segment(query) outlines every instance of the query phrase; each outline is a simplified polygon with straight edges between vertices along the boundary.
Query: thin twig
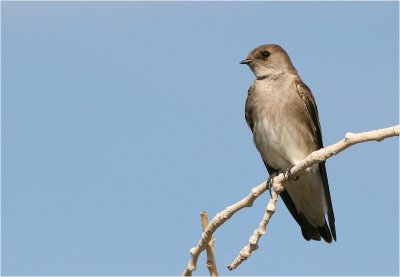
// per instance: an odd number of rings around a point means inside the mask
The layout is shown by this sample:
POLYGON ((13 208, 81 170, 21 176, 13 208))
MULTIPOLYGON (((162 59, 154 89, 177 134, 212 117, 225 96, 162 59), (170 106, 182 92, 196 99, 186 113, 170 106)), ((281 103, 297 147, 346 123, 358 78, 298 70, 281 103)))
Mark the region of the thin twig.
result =
MULTIPOLYGON (((206 247, 207 259, 206 265, 209 271, 210 276, 218 276, 214 253, 214 249, 215 237, 212 237, 210 241, 206 247)), ((202 227, 203 231, 207 228, 208 224, 208 216, 206 211, 202 211, 200 214, 202 223, 202 227)))
POLYGON ((277 187, 273 187, 272 196, 268 203, 267 207, 266 207, 264 215, 257 229, 253 233, 249 240, 249 244, 242 249, 239 254, 231 264, 227 267, 229 270, 233 270, 244 261, 248 259, 253 251, 258 249, 258 242, 262 235, 266 234, 266 227, 275 211, 276 202, 277 202, 279 195, 283 190, 282 185, 277 187))

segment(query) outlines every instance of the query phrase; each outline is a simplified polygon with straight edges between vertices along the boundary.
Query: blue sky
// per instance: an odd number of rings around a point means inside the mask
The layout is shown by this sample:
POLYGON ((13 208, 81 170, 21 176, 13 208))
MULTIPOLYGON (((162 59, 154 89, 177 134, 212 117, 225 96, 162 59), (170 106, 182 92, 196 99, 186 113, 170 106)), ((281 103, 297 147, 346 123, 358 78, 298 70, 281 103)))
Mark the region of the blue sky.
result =
MULTIPOLYGON (((259 44, 276 43, 285 48, 306 84, 312 89, 317 102, 325 145, 336 143, 348 131, 359 132, 397 125, 399 108, 398 2, 150 2, 2 2, 2 54, 1 113, 2 135, 1 224, 2 275, 180 275, 189 258, 189 249, 197 243, 201 235, 200 212, 205 209, 211 217, 246 194, 268 176, 244 119, 244 105, 248 88, 254 77, 247 67, 238 63, 259 44)), ((269 195, 261 196, 252 208, 240 211, 216 232, 216 259, 221 275, 399 275, 399 216, 398 139, 391 138, 380 143, 372 142, 356 146, 328 160, 327 167, 335 215, 338 241, 331 244, 304 241, 298 226, 281 201, 256 252, 233 273, 225 269, 245 244, 260 220, 269 195)), ((197 275, 208 275, 203 254, 199 261, 197 275)))

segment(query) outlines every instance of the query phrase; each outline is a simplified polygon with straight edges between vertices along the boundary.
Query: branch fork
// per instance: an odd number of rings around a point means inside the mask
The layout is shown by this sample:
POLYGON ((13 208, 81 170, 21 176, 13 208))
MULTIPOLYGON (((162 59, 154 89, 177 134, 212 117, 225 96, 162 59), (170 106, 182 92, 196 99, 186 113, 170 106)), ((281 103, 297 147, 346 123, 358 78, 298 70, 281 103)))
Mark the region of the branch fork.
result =
MULTIPOLYGON (((345 138, 334 144, 321 149, 312 153, 303 160, 291 168, 291 175, 298 175, 315 164, 320 163, 337 154, 351 146, 362 142, 371 141, 381 141, 387 138, 395 136, 399 136, 400 130, 400 124, 392 127, 361 133, 346 133, 345 138)), ((267 180, 251 190, 251 193, 236 203, 228 207, 216 215, 206 227, 197 246, 190 249, 191 258, 182 274, 184 276, 191 276, 193 271, 195 271, 198 258, 201 252, 204 251, 212 238, 213 233, 227 220, 244 207, 251 207, 256 199, 268 189, 271 187, 267 180)), ((272 196, 269 201, 262 219, 258 227, 253 233, 249 240, 249 244, 244 247, 234 261, 228 267, 229 270, 233 270, 244 261, 249 258, 252 252, 258 248, 258 242, 262 235, 266 234, 266 227, 275 211, 275 208, 279 195, 284 189, 284 182, 290 177, 281 172, 280 174, 273 178, 272 187, 272 196)))

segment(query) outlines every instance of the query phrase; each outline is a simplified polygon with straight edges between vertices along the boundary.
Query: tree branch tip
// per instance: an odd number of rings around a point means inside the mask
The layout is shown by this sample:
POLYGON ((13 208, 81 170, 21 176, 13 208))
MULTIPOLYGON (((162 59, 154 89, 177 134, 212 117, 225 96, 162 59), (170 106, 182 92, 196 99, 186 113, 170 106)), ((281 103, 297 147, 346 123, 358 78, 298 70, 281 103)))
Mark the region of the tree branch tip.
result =
POLYGON ((395 135, 399 136, 400 132, 400 125, 395 126, 393 127, 393 131, 394 135, 395 135))
MULTIPOLYGON (((227 268, 230 272, 231 271, 237 268, 237 265, 232 265, 233 263, 232 264, 227 266, 227 268)), ((245 260, 247 260, 245 258, 240 262, 239 263, 239 264, 245 260)))

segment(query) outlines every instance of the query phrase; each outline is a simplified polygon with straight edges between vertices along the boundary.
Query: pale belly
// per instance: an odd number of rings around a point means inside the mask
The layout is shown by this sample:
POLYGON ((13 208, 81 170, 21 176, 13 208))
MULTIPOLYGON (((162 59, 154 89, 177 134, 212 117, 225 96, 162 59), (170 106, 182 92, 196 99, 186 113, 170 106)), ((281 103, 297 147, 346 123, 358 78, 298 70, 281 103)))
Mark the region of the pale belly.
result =
MULTIPOLYGON (((301 123, 288 120, 281 120, 276 117, 272 119, 255 122, 253 133, 255 145, 261 154, 263 159, 268 165, 277 170, 284 170, 296 164, 308 156, 314 150, 313 137, 309 134, 305 135, 301 123)), ((298 211, 302 212, 308 219, 310 223, 316 226, 323 225, 324 219, 323 219, 326 212, 326 203, 324 195, 323 185, 319 170, 319 166, 315 165, 302 174, 297 181, 289 181, 286 185, 286 189, 290 195, 298 211)))
POLYGON ((270 121, 266 119, 255 123, 254 129, 254 143, 261 154, 265 162, 275 169, 282 170, 294 165, 308 156, 314 149, 312 149, 313 144, 311 135, 304 136, 304 132, 302 132, 301 126, 290 120, 283 120, 280 122, 276 119, 270 121))

